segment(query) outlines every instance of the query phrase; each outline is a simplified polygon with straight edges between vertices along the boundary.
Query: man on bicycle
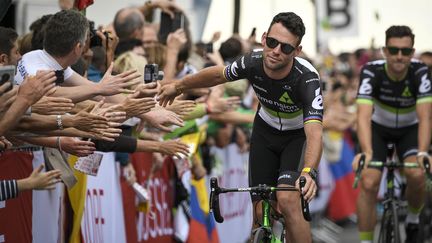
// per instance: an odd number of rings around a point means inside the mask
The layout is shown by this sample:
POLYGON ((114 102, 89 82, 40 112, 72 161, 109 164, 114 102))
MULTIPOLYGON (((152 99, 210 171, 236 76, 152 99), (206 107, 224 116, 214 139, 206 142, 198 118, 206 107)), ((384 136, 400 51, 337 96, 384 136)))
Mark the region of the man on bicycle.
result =
MULTIPOLYGON (((301 40, 305 32, 305 27, 301 18, 292 12, 284 12, 276 15, 273 19, 267 32, 263 33, 261 40, 264 49, 257 49, 241 57, 227 67, 217 66, 204 69, 196 74, 187 76, 180 80, 173 82, 163 82, 158 98, 162 105, 172 102, 174 98, 186 89, 213 86, 240 79, 247 78, 251 83, 260 102, 260 107, 255 118, 250 146, 249 171, 250 186, 265 184, 273 186, 297 185, 300 174, 305 176, 307 181, 304 191, 305 199, 309 201, 315 196, 317 187, 315 181, 316 173, 322 150, 322 128, 323 102, 318 73, 314 67, 304 59, 296 57, 301 51, 301 40)), ((300 206, 300 198, 298 192, 280 192, 276 194, 278 206, 285 219, 288 242, 311 242, 310 226, 303 218, 300 206)), ((258 195, 251 195, 255 206, 259 199, 258 195)), ((257 215, 262 211, 254 206, 257 215)))
MULTIPOLYGON (((392 26, 386 30, 386 46, 382 48, 385 59, 368 63, 362 69, 360 76, 360 82, 357 99, 358 109, 358 125, 357 132, 362 152, 366 155, 366 165, 370 160, 386 162, 387 143, 394 143, 399 160, 405 162, 422 161, 424 156, 429 156, 427 152, 430 144, 430 122, 432 95, 430 76, 427 66, 420 62, 412 59, 414 52, 414 35, 408 26, 392 26)), ((372 242, 374 229, 376 222, 376 209, 377 195, 382 174, 382 170, 372 168, 362 170, 360 192, 357 202, 358 225, 360 233, 361 243, 372 242)), ((407 180, 406 196, 408 203, 408 214, 406 221, 407 242, 415 242, 419 226, 419 214, 423 206, 425 180, 422 170, 416 169, 403 169, 407 180)), ((359 158, 359 154, 353 162, 357 165, 359 158)))

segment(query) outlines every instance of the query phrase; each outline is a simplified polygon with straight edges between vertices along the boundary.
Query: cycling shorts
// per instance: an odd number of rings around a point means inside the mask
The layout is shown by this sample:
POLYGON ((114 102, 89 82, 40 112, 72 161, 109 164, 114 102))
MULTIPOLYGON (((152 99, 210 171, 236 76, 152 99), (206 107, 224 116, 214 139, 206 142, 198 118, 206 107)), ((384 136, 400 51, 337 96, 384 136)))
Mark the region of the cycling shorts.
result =
MULTIPOLYGON (((249 161, 249 185, 252 187, 261 184, 265 184, 271 186, 276 186, 282 184, 294 185, 300 174, 300 172, 303 167, 303 154, 306 138, 303 128, 294 130, 281 131, 270 126, 256 114, 251 137, 249 161)), ((261 199, 258 195, 251 194, 252 200, 257 201, 261 199)))
POLYGON ((402 128, 389 128, 378 124, 372 121, 372 137, 373 161, 380 161, 385 162, 387 159, 387 144, 392 143, 394 144, 399 161, 403 161, 409 156, 416 155, 418 150, 418 126, 417 124, 402 128))

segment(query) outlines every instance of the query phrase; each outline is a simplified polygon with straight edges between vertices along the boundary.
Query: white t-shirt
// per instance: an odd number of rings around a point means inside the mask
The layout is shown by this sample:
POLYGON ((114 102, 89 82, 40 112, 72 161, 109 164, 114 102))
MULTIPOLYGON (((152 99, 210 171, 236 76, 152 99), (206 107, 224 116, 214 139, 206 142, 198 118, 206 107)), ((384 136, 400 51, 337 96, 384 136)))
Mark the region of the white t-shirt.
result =
MULTIPOLYGON (((36 50, 27 53, 22 57, 17 66, 17 72, 15 78, 15 84, 19 85, 23 82, 25 75, 35 75, 38 70, 63 70, 62 66, 51 56, 44 50, 36 50)), ((66 81, 73 75, 74 71, 68 66, 64 71, 64 80, 66 81)))

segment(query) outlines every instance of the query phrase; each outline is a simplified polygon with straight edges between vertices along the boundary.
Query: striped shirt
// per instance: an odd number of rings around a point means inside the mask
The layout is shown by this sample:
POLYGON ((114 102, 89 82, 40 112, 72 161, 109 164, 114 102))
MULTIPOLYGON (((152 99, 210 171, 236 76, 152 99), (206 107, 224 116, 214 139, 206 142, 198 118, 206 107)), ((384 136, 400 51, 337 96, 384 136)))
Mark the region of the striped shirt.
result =
POLYGON ((18 196, 18 185, 16 180, 1 180, 0 183, 0 201, 3 201, 9 199, 14 198, 18 196))

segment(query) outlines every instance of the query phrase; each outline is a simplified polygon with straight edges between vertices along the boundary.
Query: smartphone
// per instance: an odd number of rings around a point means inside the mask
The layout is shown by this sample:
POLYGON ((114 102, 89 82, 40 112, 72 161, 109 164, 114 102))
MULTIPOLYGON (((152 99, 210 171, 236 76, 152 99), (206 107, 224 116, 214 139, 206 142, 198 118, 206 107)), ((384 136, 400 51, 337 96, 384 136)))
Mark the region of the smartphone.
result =
POLYGON ((60 85, 60 84, 64 83, 64 70, 56 70, 55 73, 56 79, 55 83, 56 85, 60 85))
POLYGON ((251 32, 250 37, 254 36, 256 33, 256 27, 253 27, 252 31, 251 32))
POLYGON ((161 12, 160 26, 158 34, 159 41, 164 44, 166 44, 167 38, 169 34, 170 33, 175 31, 180 28, 184 28, 185 23, 185 19, 183 13, 179 12, 175 12, 175 15, 173 20, 167 13, 161 12))
POLYGON ((0 85, 2 85, 7 82, 10 82, 11 84, 5 92, 6 92, 10 91, 13 87, 14 82, 15 70, 15 66, 13 65, 9 65, 7 66, 0 66, 0 85))
POLYGON ((210 43, 205 44, 205 49, 206 53, 213 53, 213 43, 210 42, 210 43))

